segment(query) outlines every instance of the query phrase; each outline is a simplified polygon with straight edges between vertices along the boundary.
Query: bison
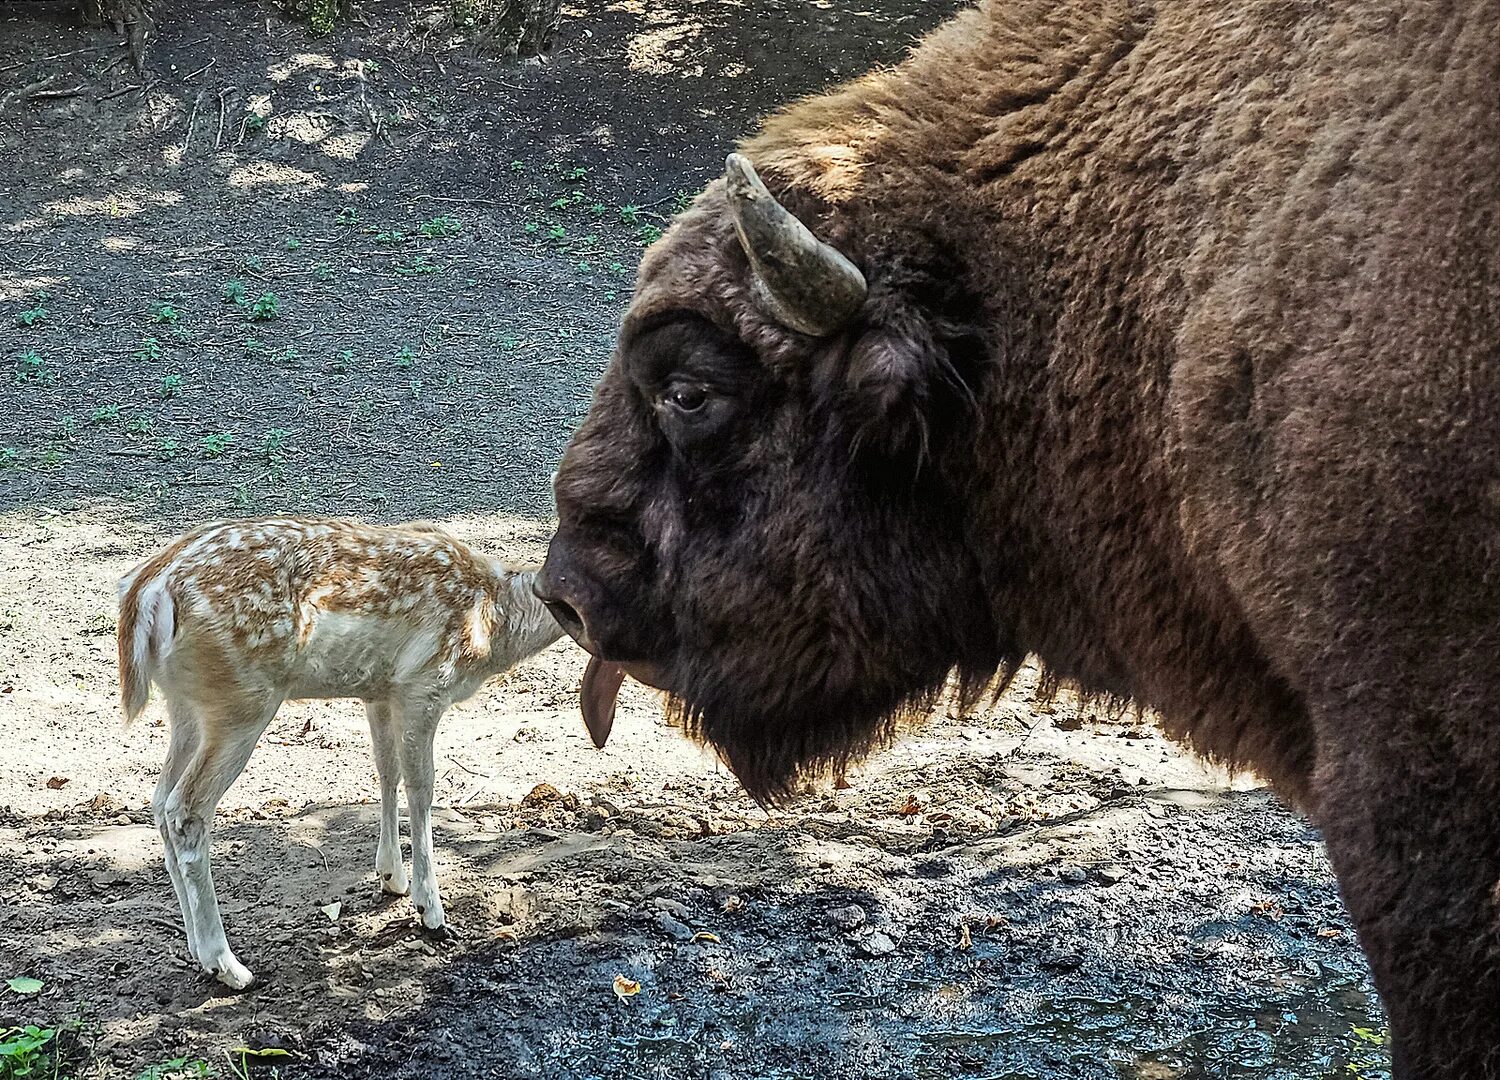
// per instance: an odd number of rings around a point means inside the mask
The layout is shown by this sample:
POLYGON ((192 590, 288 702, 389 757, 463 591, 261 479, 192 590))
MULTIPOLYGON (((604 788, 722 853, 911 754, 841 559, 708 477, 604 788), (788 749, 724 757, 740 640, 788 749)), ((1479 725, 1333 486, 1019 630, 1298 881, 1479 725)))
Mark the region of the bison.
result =
POLYGON ((776 114, 646 255, 613 358, 555 479, 559 525, 538 590, 565 627, 595 657, 584 698, 596 727, 606 721, 621 668, 663 691, 688 731, 715 747, 753 796, 774 802, 808 772, 856 758, 949 688, 970 702, 1033 655, 1056 680, 1156 709, 1169 733, 1206 758, 1259 773, 1320 827, 1391 1022, 1396 1075, 1404 1080, 1500 1077, 1500 1, 1326 4, 1289 0, 994 0, 957 15, 898 65, 776 114))

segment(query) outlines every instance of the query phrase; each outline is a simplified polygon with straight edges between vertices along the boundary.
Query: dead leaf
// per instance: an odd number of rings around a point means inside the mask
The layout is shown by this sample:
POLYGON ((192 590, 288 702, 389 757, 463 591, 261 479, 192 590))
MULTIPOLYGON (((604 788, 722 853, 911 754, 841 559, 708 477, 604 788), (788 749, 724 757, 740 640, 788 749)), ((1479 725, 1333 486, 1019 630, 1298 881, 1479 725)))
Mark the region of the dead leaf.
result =
POLYGON ((60 789, 69 783, 69 778, 55 775, 49 778, 46 783, 47 788, 54 790, 60 789))
POLYGON ((1320 928, 1317 932, 1317 936, 1321 938, 1337 938, 1341 936, 1341 930, 1330 927, 1320 928))
POLYGON ((716 944, 720 943, 720 939, 715 933, 704 931, 700 931, 695 933, 690 940, 695 943, 712 943, 716 944))
POLYGON ((622 975, 616 974, 613 980, 613 991, 620 1000, 639 994, 641 990, 641 984, 622 975))
POLYGON ((519 942, 519 935, 514 929, 507 927, 502 927, 495 931, 494 936, 496 940, 510 942, 519 942))
POLYGON ((898 816, 913 816, 922 813, 922 807, 914 794, 908 794, 902 805, 895 811, 898 816))
POLYGON ((737 895, 732 895, 727 897, 722 906, 722 911, 726 913, 731 913, 739 911, 744 907, 744 902, 742 898, 737 895))
POLYGON ((971 932, 967 923, 960 923, 959 927, 960 933, 960 937, 957 948, 961 951, 968 951, 972 946, 972 941, 971 932))

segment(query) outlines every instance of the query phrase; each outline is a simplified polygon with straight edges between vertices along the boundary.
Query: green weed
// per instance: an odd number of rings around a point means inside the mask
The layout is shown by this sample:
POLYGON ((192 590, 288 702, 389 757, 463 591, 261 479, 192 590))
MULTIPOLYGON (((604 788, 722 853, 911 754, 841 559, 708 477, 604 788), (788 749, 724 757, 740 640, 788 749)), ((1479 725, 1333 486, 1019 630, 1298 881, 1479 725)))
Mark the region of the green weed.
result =
POLYGON ((164 355, 159 339, 153 336, 148 336, 142 340, 142 344, 134 355, 136 360, 142 362, 153 362, 160 361, 164 355))
POLYGON ((156 444, 156 456, 162 460, 171 460, 177 457, 180 451, 179 443, 175 439, 169 438, 163 438, 156 444))
POLYGON ((395 359, 396 366, 403 368, 411 368, 414 364, 416 358, 416 354, 410 346, 403 346, 398 353, 395 359))
POLYGON ((28 1025, 0 1030, 0 1076, 5 1080, 56 1077, 59 1072, 48 1051, 57 1036, 57 1029, 28 1025))
POLYGON ((217 1075, 215 1067, 206 1061, 198 1058, 177 1057, 149 1067, 136 1076, 136 1080, 206 1080, 217 1075))
POLYGON ((63 416, 59 422, 59 426, 61 434, 64 439, 71 440, 76 437, 78 430, 78 421, 76 416, 69 414, 63 416))
POLYGON ((424 255, 419 255, 406 264, 395 263, 395 272, 404 276, 416 276, 436 273, 439 268, 424 255))
POLYGON ((427 221, 422 222, 418 227, 419 233, 428 238, 448 238, 458 235, 462 230, 462 224, 455 218, 447 214, 437 216, 427 221))
POLYGON ((304 243, 297 237, 293 236, 289 236, 284 241, 284 248, 289 251, 293 251, 300 250, 304 243))
POLYGON ((663 234, 661 228, 656 225, 650 223, 646 223, 639 226, 637 230, 637 237, 644 245, 648 246, 660 239, 663 234))
POLYGON ((315 275, 321 282, 328 282, 333 280, 334 276, 334 272, 331 266, 328 262, 324 261, 315 265, 314 270, 315 275))
POLYGON ((90 414, 90 424, 97 425, 116 423, 121 420, 121 407, 117 404, 108 404, 97 408, 90 414))
POLYGON ((17 317, 17 324, 22 327, 32 328, 46 321, 49 312, 39 299, 34 306, 19 313, 17 317))
POLYGON ((200 442, 200 453, 205 458, 211 459, 220 457, 225 453, 234 440, 233 433, 219 432, 205 436, 200 442))
POLYGON ((386 230, 377 232, 374 239, 376 243, 391 244, 399 244, 405 242, 407 236, 400 230, 386 230))
POLYGON ((154 430, 154 421, 149 417, 142 415, 134 417, 127 422, 125 428, 126 432, 133 436, 147 436, 154 430))
POLYGON ((227 303, 242 304, 246 302, 247 295, 244 283, 240 278, 231 278, 220 289, 221 300, 227 303))
POLYGON ((277 319, 280 314, 280 306, 278 298, 273 292, 266 292, 256 299, 250 310, 249 317, 251 321, 267 321, 277 319))
POLYGON ((176 324, 180 318, 180 312, 170 303, 163 302, 155 306, 152 311, 153 321, 157 323, 170 324, 176 324))
POLYGON ((339 210, 335 220, 337 224, 344 226, 350 226, 358 224, 359 218, 358 212, 353 206, 345 206, 339 210))
POLYGON ((55 381, 55 375, 51 372, 42 356, 33 350, 27 350, 17 355, 14 381, 19 385, 46 385, 55 381))
POLYGON ((283 460, 287 449, 287 443, 291 435, 289 430, 282 428, 271 428, 265 434, 262 445, 261 450, 267 461, 273 464, 278 464, 283 460))
POLYGON ((158 396, 165 401, 180 394, 182 385, 182 376, 178 374, 171 374, 162 378, 158 388, 158 396))
POLYGON ((239 260, 239 266, 242 271, 253 273, 258 273, 262 271, 264 267, 263 257, 253 254, 244 257, 239 260))

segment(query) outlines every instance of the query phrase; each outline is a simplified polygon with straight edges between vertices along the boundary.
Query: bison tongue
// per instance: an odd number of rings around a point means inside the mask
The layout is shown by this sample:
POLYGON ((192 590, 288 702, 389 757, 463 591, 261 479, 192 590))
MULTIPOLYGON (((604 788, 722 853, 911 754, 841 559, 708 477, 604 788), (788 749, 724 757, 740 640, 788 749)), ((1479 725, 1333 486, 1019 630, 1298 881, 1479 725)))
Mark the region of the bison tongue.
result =
POLYGON ((625 675, 625 668, 619 664, 591 657, 583 677, 581 688, 581 710, 586 727, 596 747, 602 749, 605 745, 612 728, 618 694, 625 675))

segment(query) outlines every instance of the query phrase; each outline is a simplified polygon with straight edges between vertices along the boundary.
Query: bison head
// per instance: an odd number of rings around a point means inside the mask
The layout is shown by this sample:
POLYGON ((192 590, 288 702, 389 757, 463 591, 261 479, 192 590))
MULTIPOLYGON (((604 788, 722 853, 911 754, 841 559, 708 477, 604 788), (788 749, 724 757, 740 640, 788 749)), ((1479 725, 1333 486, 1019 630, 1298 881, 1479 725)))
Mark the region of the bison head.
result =
POLYGON ((956 668, 961 692, 976 692, 1007 658, 967 541, 968 471, 961 462, 976 425, 971 385, 988 350, 957 273, 930 260, 881 256, 882 229, 793 193, 774 198, 744 158, 734 155, 725 174, 648 254, 611 363, 555 477, 559 524, 538 589, 565 628, 596 658, 584 688, 585 712, 612 711, 615 686, 600 673, 620 666, 663 691, 689 731, 714 746, 752 795, 766 802, 788 793, 800 774, 862 754, 887 734, 895 717, 930 704, 956 668), (790 207, 824 222, 837 247, 816 238, 790 207))

